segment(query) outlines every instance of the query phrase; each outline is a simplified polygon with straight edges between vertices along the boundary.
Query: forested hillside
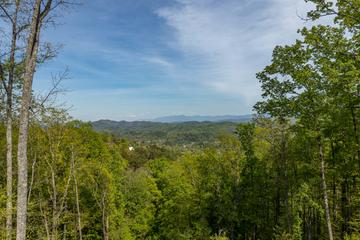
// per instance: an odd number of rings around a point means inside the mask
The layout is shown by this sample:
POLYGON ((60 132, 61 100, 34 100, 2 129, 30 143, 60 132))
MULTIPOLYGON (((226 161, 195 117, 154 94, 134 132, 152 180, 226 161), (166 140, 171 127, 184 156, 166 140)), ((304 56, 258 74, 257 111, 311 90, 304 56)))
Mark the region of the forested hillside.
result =
POLYGON ((308 0, 312 9, 305 18, 315 26, 299 30, 298 40, 288 45, 275 47, 271 61, 256 77, 261 83, 262 99, 253 107, 257 114, 252 121, 243 123, 220 122, 216 123, 206 122, 168 123, 100 121, 89 123, 73 119, 63 105, 57 105, 59 79, 66 78, 66 73, 54 76, 54 87, 44 96, 35 94, 32 88, 35 71, 57 54, 52 46, 41 41, 45 29, 52 26, 59 13, 66 12, 69 1, 42 0, 16 1, 0 0, 1 29, 3 33, 0 64, 0 239, 13 240, 37 239, 122 240, 183 240, 187 239, 206 240, 306 240, 329 239, 360 240, 360 4, 360 0, 340 0, 334 1, 308 0), (317 25, 317 20, 326 16, 333 21, 328 25, 317 25))
POLYGON ((192 122, 239 122, 237 123, 243 122, 247 122, 251 120, 253 116, 250 114, 246 115, 228 115, 208 116, 203 116, 199 115, 195 116, 177 115, 171 116, 166 116, 153 119, 152 121, 156 122, 171 123, 192 122))
POLYGON ((119 122, 107 120, 101 120, 91 123, 95 130, 112 134, 117 137, 141 142, 163 144, 173 146, 201 146, 215 144, 219 136, 234 133, 235 130, 238 123, 230 122, 194 122, 172 123, 149 122, 143 121, 128 122, 124 121, 119 122))

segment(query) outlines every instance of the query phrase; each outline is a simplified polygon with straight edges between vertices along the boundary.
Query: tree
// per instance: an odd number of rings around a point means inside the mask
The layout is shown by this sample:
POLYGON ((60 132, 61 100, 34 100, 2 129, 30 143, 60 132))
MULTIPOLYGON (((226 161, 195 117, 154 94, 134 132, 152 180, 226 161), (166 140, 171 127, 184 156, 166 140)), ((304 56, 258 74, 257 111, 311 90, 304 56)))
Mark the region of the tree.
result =
POLYGON ((334 0, 329 1, 319 0, 307 0, 308 2, 312 2, 315 4, 316 8, 308 13, 308 18, 311 20, 316 20, 322 17, 327 16, 334 16, 334 23, 346 28, 350 30, 352 33, 359 34, 360 26, 360 4, 359 0, 340 0, 332 1, 334 0))
POLYGON ((40 34, 45 25, 50 12, 54 11, 59 6, 63 5, 67 2, 63 0, 35 0, 29 2, 33 9, 31 13, 31 19, 29 25, 29 30, 24 58, 24 66, 23 83, 19 121, 19 136, 17 152, 18 172, 17 203, 17 232, 16 236, 17 240, 24 240, 26 237, 26 224, 27 202, 27 193, 28 189, 27 184, 27 170, 28 172, 27 159, 28 131, 29 125, 29 112, 31 104, 31 97, 33 79, 39 54, 40 34))
POLYGON ((257 75, 262 84, 263 96, 266 100, 257 104, 255 108, 261 113, 268 113, 272 116, 280 118, 295 118, 298 125, 309 131, 309 136, 317 141, 318 149, 318 156, 322 182, 323 200, 329 237, 333 239, 333 230, 331 222, 326 180, 326 168, 325 143, 333 136, 330 129, 335 127, 332 121, 344 125, 344 119, 351 119, 351 113, 348 109, 353 109, 353 104, 358 101, 354 90, 358 88, 359 70, 359 61, 354 55, 358 50, 354 36, 347 37, 343 27, 316 26, 309 30, 304 28, 301 32, 304 39, 296 41, 294 45, 275 48, 271 65, 267 66, 264 71, 257 75))
MULTIPOLYGON (((26 28, 23 26, 19 26, 18 18, 20 7, 20 0, 15 0, 15 3, 0 2, 0 7, 4 15, 5 21, 10 22, 11 34, 11 41, 9 49, 9 56, 7 64, 2 63, 0 58, 0 78, 4 89, 6 94, 6 133, 7 151, 6 155, 7 169, 6 173, 7 179, 7 185, 6 192, 7 198, 6 223, 7 239, 11 239, 12 235, 12 222, 13 208, 12 204, 13 198, 13 192, 12 188, 13 182, 12 178, 13 172, 12 164, 13 158, 13 94, 14 82, 16 77, 16 61, 17 41, 20 35, 21 31, 26 28)), ((5 57, 7 54, 5 52, 5 57)))

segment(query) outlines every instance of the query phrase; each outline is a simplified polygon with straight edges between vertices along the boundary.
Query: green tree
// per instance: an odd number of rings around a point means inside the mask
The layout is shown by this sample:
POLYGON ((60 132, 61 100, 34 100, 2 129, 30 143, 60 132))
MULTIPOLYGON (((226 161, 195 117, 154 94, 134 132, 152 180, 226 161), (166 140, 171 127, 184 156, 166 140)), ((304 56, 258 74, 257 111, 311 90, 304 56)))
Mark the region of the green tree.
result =
POLYGON ((326 178, 326 163, 330 158, 327 145, 333 140, 343 142, 348 146, 341 149, 342 153, 352 157, 350 161, 346 160, 347 164, 354 166, 354 160, 358 158, 357 129, 357 114, 354 109, 358 101, 357 90, 359 86, 359 60, 356 56, 359 51, 355 33, 348 35, 342 22, 339 26, 317 26, 310 29, 301 29, 302 40, 298 40, 293 45, 275 48, 271 65, 267 66, 264 71, 257 75, 262 84, 263 96, 266 100, 258 103, 255 107, 259 113, 267 113, 274 117, 281 118, 296 119, 297 126, 306 130, 306 135, 316 143, 322 182, 323 201, 329 237, 333 239, 333 227, 331 221, 328 192, 326 178), (340 137, 337 130, 346 131, 352 139, 340 137))

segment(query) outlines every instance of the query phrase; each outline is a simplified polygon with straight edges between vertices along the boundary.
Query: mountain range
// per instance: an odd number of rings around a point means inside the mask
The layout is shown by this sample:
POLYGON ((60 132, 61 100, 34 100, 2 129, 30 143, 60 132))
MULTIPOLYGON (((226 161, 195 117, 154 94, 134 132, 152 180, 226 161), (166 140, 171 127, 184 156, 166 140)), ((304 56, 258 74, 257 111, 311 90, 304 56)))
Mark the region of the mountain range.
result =
POLYGON ((155 122, 170 123, 192 122, 247 122, 251 120, 253 116, 254 115, 248 114, 246 115, 222 115, 214 116, 196 115, 192 116, 182 115, 178 115, 166 116, 153 119, 151 121, 155 122))
POLYGON ((251 115, 236 116, 231 115, 221 116, 187 116, 182 115, 178 116, 171 116, 158 118, 151 121, 122 121, 102 120, 96 121, 91 123, 94 129, 101 132, 106 132, 114 135, 118 137, 135 141, 166 144, 167 145, 205 145, 208 143, 216 142, 218 137, 224 134, 233 134, 238 124, 242 122, 246 122, 250 121, 252 117, 251 115))

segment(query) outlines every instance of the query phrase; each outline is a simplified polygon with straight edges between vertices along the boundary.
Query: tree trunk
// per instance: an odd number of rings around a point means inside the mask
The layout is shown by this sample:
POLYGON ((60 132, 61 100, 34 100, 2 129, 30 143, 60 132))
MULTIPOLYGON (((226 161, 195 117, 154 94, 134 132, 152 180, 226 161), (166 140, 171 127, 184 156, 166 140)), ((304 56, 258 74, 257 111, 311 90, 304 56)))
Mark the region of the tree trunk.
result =
POLYGON ((6 192, 7 196, 6 207, 6 238, 9 240, 13 239, 12 238, 12 217, 13 211, 12 200, 13 192, 12 187, 13 181, 12 156, 12 115, 12 107, 8 105, 7 108, 7 121, 6 138, 7 152, 6 156, 7 160, 7 181, 6 192))
POLYGON ((74 154, 72 150, 72 152, 71 164, 73 179, 74 179, 75 191, 76 202, 77 214, 77 219, 79 234, 79 239, 82 240, 82 231, 81 216, 79 200, 79 197, 78 188, 76 175, 75 164, 74 154))
POLYGON ((102 217, 103 233, 103 239, 105 240, 109 240, 108 228, 109 226, 108 217, 106 213, 105 199, 105 195, 107 194, 104 194, 102 198, 102 217))
POLYGON ((321 178, 323 194, 324 205, 325 209, 326 221, 328 230, 329 240, 333 240, 333 234, 331 220, 330 215, 330 211, 328 201, 327 188, 326 184, 325 171, 325 162, 324 158, 323 147, 321 137, 318 137, 319 157, 320 157, 321 165, 320 169, 321 173, 321 178))
POLYGON ((285 167, 284 171, 285 191, 284 195, 285 199, 286 223, 287 230, 290 234, 291 231, 291 219, 289 205, 289 187, 288 168, 288 163, 286 153, 286 144, 285 127, 284 123, 281 123, 281 145, 280 154, 281 164, 285 167))
POLYGON ((349 224, 348 214, 347 197, 347 179, 345 179, 341 184, 341 208, 343 220, 341 231, 341 236, 343 240, 344 238, 344 234, 348 232, 349 224))
POLYGON ((18 150, 17 154, 18 170, 17 204, 17 223, 16 240, 26 240, 26 226, 27 204, 27 177, 28 173, 27 158, 28 129, 29 121, 29 110, 31 102, 31 94, 33 78, 36 64, 36 61, 39 43, 40 20, 41 16, 40 12, 41 0, 36 0, 34 7, 34 10, 31 22, 29 35, 25 57, 25 72, 23 77, 24 83, 22 93, 21 107, 20 111, 19 128, 18 150))
POLYGON ((66 226, 67 227, 66 223, 65 225, 64 223, 63 232, 63 240, 66 240, 67 230, 66 226))
POLYGON ((78 187, 77 184, 76 175, 74 174, 75 191, 76 195, 76 199, 77 215, 78 225, 79 235, 79 239, 82 240, 82 232, 81 215, 79 201, 78 187))
POLYGON ((13 171, 12 167, 13 155, 12 129, 13 95, 13 87, 15 64, 15 55, 17 40, 17 19, 19 8, 20 2, 21 1, 17 0, 15 4, 15 10, 13 18, 12 29, 12 35, 10 55, 9 73, 7 89, 6 123, 6 152, 7 171, 6 175, 7 179, 6 192, 7 196, 6 207, 6 239, 11 240, 12 238, 12 222, 13 208, 12 204, 13 190, 12 186, 13 182, 13 171))
MULTIPOLYGON (((51 240, 55 240, 57 235, 57 227, 58 223, 57 218, 58 213, 57 210, 57 193, 55 177, 55 173, 52 166, 48 167, 51 169, 51 184, 53 192, 52 201, 52 221, 51 236, 51 240)), ((55 161, 54 156, 54 154, 52 154, 53 158, 52 156, 53 163, 55 161)))
POLYGON ((31 172, 30 183, 28 193, 28 204, 30 201, 32 192, 32 188, 34 183, 35 173, 35 166, 37 162, 37 157, 35 153, 34 159, 32 163, 31 172))
POLYGON ((44 226, 47 238, 48 239, 50 240, 50 235, 49 226, 46 214, 43 210, 41 200, 42 202, 42 199, 40 195, 39 198, 39 205, 40 211, 43 217, 44 222, 44 226))
POLYGON ((351 113, 352 117, 353 127, 355 137, 355 141, 357 146, 356 152, 357 150, 357 159, 359 163, 359 169, 360 167, 360 142, 359 137, 357 131, 357 123, 354 107, 351 107, 351 113))

